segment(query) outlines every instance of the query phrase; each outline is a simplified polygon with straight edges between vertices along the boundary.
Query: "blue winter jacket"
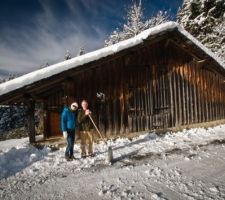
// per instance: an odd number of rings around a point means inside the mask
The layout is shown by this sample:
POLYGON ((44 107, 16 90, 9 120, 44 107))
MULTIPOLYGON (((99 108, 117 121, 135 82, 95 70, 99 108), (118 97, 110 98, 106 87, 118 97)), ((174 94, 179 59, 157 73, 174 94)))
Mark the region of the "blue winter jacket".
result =
POLYGON ((61 128, 62 132, 65 131, 75 131, 76 125, 76 116, 75 112, 72 112, 69 108, 65 106, 61 115, 61 128))

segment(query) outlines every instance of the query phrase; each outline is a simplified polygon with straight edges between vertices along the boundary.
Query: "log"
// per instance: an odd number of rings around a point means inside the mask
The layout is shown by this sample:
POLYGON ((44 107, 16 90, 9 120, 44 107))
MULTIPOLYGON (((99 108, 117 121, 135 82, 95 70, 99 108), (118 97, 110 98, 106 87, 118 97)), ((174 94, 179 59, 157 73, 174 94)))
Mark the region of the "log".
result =
POLYGON ((27 125, 29 136, 29 141, 31 144, 36 142, 35 137, 35 120, 34 116, 35 108, 35 102, 30 98, 31 99, 26 99, 25 103, 27 106, 27 125))

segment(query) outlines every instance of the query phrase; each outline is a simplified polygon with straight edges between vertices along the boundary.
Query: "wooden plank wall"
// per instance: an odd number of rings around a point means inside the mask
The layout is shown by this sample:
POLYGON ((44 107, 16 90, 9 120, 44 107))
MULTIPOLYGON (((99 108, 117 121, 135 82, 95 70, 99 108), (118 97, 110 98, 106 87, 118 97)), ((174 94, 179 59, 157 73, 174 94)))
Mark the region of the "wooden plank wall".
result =
POLYGON ((210 66, 207 65, 207 63, 203 65, 192 59, 183 63, 179 62, 175 64, 170 63, 172 71, 171 82, 172 88, 170 93, 172 94, 172 101, 171 107, 173 107, 172 111, 174 115, 172 122, 172 126, 176 126, 185 125, 196 123, 206 122, 225 118, 225 82, 224 84, 225 77, 218 73, 213 71, 210 66), (176 105, 178 106, 173 106, 173 104, 176 105))

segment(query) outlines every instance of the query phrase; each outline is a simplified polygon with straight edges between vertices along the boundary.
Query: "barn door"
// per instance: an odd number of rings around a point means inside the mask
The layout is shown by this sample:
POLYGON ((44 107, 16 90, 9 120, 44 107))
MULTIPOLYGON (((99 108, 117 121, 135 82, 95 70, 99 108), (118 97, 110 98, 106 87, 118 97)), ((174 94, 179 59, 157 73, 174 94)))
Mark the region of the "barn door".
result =
POLYGON ((169 78, 168 71, 166 66, 154 66, 152 71, 153 79, 152 78, 153 96, 153 112, 152 123, 153 129, 171 127, 171 112, 170 91, 170 83, 169 78))

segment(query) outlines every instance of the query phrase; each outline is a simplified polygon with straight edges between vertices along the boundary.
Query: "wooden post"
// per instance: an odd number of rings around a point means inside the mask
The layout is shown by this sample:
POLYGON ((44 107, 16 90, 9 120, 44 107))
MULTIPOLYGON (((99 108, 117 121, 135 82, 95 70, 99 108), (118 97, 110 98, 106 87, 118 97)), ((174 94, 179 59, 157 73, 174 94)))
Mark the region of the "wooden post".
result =
POLYGON ((48 136, 48 120, 47 122, 48 119, 48 115, 47 117, 48 112, 48 108, 47 101, 46 99, 43 99, 43 104, 44 118, 44 133, 43 133, 45 140, 48 136))
POLYGON ((29 136, 29 142, 31 143, 35 143, 35 120, 34 116, 35 108, 35 103, 33 99, 31 98, 30 98, 26 100, 27 110, 27 124, 29 136))

